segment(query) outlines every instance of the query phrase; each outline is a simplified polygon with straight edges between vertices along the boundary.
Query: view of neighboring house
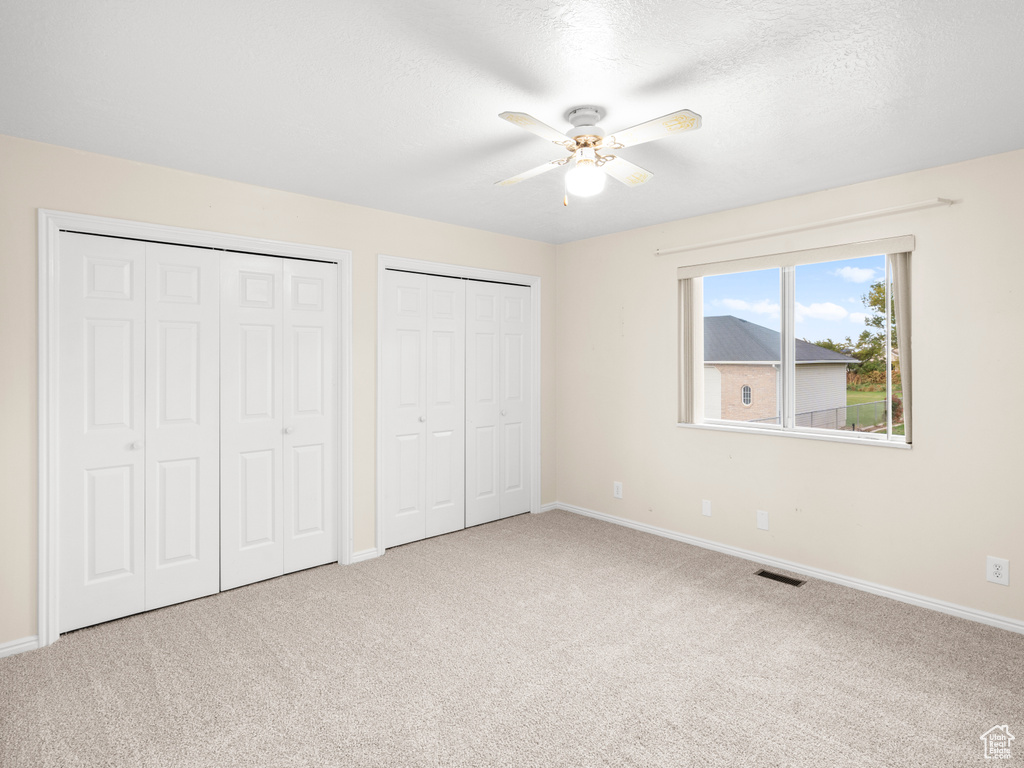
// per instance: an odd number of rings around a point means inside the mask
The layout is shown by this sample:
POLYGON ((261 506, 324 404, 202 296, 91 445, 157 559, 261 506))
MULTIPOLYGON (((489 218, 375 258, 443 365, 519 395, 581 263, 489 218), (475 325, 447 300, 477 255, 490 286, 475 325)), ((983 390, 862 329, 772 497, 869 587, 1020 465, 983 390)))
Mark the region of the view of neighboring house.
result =
MULTIPOLYGON (((777 423, 779 408, 780 332, 731 316, 704 317, 704 388, 705 418, 768 423, 777 423)), ((796 344, 796 425, 826 428, 842 428, 846 423, 847 385, 847 365, 859 363, 855 358, 797 339, 796 344)))

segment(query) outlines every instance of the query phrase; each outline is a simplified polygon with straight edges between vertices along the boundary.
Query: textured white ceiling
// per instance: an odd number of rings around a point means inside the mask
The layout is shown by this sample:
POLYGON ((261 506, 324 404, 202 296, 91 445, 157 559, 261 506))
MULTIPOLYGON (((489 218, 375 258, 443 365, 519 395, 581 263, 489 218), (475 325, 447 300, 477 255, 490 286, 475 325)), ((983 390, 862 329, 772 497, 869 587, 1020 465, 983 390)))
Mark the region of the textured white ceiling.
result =
POLYGON ((1024 147, 1024 4, 1019 0, 472 0, 148 0, 3 0, 0 10, 0 133, 362 205, 556 243, 613 232, 1024 147), (602 126, 610 132, 685 107, 703 115, 703 129, 623 151, 621 156, 655 173, 653 181, 632 190, 610 181, 603 195, 562 206, 561 169, 508 188, 493 183, 559 155, 551 146, 496 117, 503 110, 524 111, 564 131, 567 108, 592 103, 608 110, 602 126))

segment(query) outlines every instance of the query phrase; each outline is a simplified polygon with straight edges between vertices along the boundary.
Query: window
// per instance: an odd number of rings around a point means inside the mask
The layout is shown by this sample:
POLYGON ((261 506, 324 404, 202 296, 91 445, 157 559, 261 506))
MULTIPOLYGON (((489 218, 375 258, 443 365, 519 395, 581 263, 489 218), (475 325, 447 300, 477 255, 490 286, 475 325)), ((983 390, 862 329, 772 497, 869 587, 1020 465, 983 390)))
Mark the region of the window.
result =
POLYGON ((777 268, 705 277, 703 282, 704 394, 704 415, 706 420, 738 421, 754 424, 781 424, 781 401, 779 389, 780 343, 780 282, 777 268), (758 391, 757 403, 753 405, 752 390, 755 385, 758 391))
POLYGON ((749 430, 759 429, 842 439, 910 443, 910 412, 909 279, 912 236, 879 241, 679 268, 681 308, 681 423, 749 430))

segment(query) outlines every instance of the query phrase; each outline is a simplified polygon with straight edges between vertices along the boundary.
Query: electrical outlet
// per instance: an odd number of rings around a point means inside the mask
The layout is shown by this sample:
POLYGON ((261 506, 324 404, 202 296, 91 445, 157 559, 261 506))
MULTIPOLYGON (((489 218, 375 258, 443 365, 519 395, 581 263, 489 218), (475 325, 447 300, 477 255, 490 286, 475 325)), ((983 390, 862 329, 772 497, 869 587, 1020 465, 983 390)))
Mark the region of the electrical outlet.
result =
POLYGON ((769 530, 769 513, 764 510, 757 510, 757 528, 761 530, 769 530))
POLYGON ((986 577, 988 581, 1005 586, 1009 586, 1009 561, 1006 559, 989 556, 987 558, 986 577))
POLYGON ((711 516, 712 512, 711 511, 711 501, 706 499, 702 501, 702 514, 705 516, 711 516))
POLYGON ((613 497, 617 499, 623 499, 623 485, 621 481, 613 481, 613 497))

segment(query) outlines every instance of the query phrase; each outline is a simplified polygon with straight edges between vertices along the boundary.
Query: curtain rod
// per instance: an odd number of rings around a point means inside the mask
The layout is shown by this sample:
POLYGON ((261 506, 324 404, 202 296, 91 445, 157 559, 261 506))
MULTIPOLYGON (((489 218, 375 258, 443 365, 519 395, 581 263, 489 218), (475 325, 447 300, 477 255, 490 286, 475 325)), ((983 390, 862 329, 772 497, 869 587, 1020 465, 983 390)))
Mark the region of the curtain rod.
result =
POLYGON ((950 199, 940 198, 931 198, 926 200, 903 205, 824 220, 817 222, 768 231, 740 237, 704 242, 698 244, 665 249, 656 249, 655 256, 669 255, 707 248, 750 241, 775 236, 810 230, 828 226, 884 216, 894 214, 925 209, 935 207, 952 205, 954 201, 950 199))

